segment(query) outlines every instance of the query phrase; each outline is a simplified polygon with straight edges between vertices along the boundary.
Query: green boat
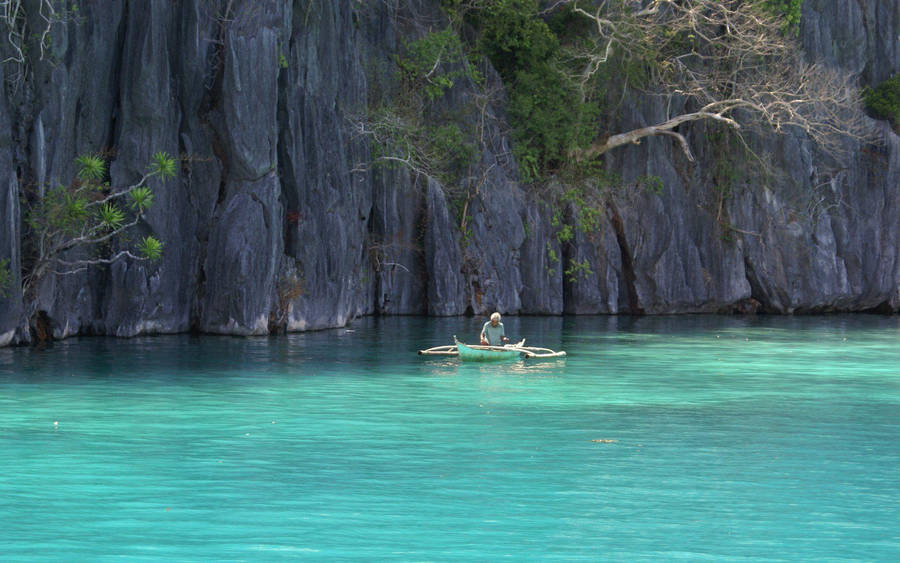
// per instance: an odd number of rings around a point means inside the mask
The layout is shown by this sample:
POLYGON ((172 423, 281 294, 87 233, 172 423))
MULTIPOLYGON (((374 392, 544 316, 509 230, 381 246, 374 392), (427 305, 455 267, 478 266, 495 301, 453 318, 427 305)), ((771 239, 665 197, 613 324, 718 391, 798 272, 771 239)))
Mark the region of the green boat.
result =
POLYGON ((546 348, 524 346, 524 339, 513 345, 497 346, 468 345, 458 341, 454 335, 454 345, 440 346, 418 351, 418 355, 443 356, 456 356, 465 361, 491 361, 514 360, 522 357, 531 359, 552 358, 566 357, 566 352, 562 351, 557 352, 546 348))
POLYGON ((522 352, 519 348, 525 342, 523 341, 516 345, 500 346, 467 345, 455 340, 457 350, 460 360, 467 361, 499 361, 520 359, 522 352))

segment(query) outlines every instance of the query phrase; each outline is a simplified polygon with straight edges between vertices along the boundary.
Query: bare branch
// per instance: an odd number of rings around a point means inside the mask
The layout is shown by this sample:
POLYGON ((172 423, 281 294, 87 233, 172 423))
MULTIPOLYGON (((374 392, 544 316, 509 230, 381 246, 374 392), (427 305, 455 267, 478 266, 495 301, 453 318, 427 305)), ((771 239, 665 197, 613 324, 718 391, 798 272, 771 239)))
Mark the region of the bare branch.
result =
POLYGON ((353 127, 355 136, 368 138, 378 150, 379 154, 368 163, 360 163, 354 166, 352 171, 359 172, 367 171, 372 163, 391 163, 404 166, 413 172, 432 177, 436 176, 438 164, 444 156, 429 151, 428 143, 419 138, 421 134, 414 125, 393 111, 386 110, 365 116, 350 116, 349 119, 353 127))
POLYGON ((138 214, 132 221, 108 232, 104 235, 96 236, 96 233, 101 231, 100 227, 93 228, 86 233, 80 236, 60 241, 50 249, 50 257, 70 249, 78 246, 98 244, 109 240, 121 233, 137 225, 143 215, 138 214))
POLYGON ((709 111, 699 111, 678 116, 656 125, 641 128, 619 134, 613 135, 599 142, 594 143, 586 149, 577 149, 572 151, 571 156, 578 161, 589 160, 612 149, 629 144, 639 144, 643 138, 658 135, 668 135, 677 139, 690 162, 695 160, 683 135, 671 130, 687 122, 705 119, 714 119, 725 123, 739 130, 740 126, 736 121, 723 115, 709 111))
POLYGON ((146 181, 157 174, 150 172, 144 174, 140 181, 125 188, 111 191, 106 197, 94 200, 89 203, 87 207, 96 207, 108 202, 125 196, 133 190, 146 184, 146 181))
POLYGON ((126 257, 139 261, 145 261, 149 259, 136 255, 127 250, 123 250, 110 257, 106 258, 89 259, 73 261, 68 261, 60 259, 54 259, 53 263, 70 269, 58 270, 53 270, 52 273, 64 275, 73 274, 85 270, 89 267, 95 265, 108 265, 126 257))

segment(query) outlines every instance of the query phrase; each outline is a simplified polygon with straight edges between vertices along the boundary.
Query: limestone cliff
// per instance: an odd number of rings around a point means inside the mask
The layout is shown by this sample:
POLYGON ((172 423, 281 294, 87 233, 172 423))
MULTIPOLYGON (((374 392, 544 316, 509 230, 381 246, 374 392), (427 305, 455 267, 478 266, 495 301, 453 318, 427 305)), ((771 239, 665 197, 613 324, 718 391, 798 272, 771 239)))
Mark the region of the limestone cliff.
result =
MULTIPOLYGON (((0 302, 0 345, 30 341, 29 316, 44 310, 56 338, 77 334, 133 335, 189 331, 245 335, 342 326, 354 317, 372 314, 455 315, 499 310, 508 314, 725 312, 755 310, 782 312, 900 310, 900 137, 879 123, 883 144, 849 146, 850 159, 838 169, 800 133, 753 139, 754 152, 773 169, 764 175, 700 123, 689 130, 699 160, 689 164, 670 140, 655 138, 607 154, 604 166, 621 176, 623 185, 606 193, 597 225, 563 245, 554 236, 553 213, 540 192, 523 187, 503 129, 503 104, 483 104, 476 117, 471 109, 479 87, 463 80, 446 95, 445 107, 481 119, 484 142, 468 175, 473 179, 462 217, 448 185, 401 167, 373 167, 369 141, 356 133, 354 120, 385 94, 401 44, 425 29, 409 23, 424 13, 438 19, 437 1, 373 2, 314 0, 80 2, 78 16, 53 26, 49 51, 41 58, 30 50, 26 64, 4 63, 5 88, 0 100, 0 260, 8 260, 13 281, 0 302), (77 274, 47 278, 34 295, 22 296, 18 282, 23 256, 21 196, 27 188, 69 181, 76 155, 101 150, 110 154, 113 183, 135 181, 153 151, 181 155, 179 176, 156 193, 156 203, 139 229, 166 242, 159 263, 127 261, 77 274), (647 175, 663 180, 659 191, 635 186, 647 175), (591 264, 578 275, 563 275, 564 262, 591 264)), ((865 84, 875 84, 900 71, 900 8, 879 0, 806 0, 800 36, 808 57, 852 71, 865 84)), ((652 123, 668 110, 656 99, 637 96, 626 101, 618 117, 623 127, 652 123)), ((566 220, 577 221, 578 208, 565 209, 566 220)))

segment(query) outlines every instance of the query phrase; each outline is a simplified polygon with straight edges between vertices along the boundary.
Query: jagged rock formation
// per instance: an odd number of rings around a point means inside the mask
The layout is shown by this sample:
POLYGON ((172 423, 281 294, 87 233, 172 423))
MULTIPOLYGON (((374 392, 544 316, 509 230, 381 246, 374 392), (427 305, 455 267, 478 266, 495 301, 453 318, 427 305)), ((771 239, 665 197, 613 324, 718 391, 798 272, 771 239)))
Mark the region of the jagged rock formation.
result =
MULTIPOLYGON (((0 260, 8 259, 14 280, 0 303, 0 346, 30 340, 29 316, 44 310, 55 338, 81 333, 125 336, 193 331, 246 335, 341 326, 356 316, 374 314, 476 315, 496 309, 512 314, 851 311, 900 310, 900 139, 882 123, 882 146, 851 146, 849 164, 836 171, 802 134, 753 139, 754 152, 772 168, 767 174, 723 149, 703 123, 690 129, 699 162, 689 165, 668 140, 656 139, 608 153, 605 167, 620 174, 626 185, 607 193, 598 225, 564 245, 554 238, 553 211, 541 194, 523 190, 497 119, 485 120, 486 143, 471 172, 479 184, 462 223, 446 186, 403 168, 360 166, 372 160, 367 140, 354 134, 353 115, 364 114, 380 83, 389 80, 402 37, 416 34, 411 15, 435 12, 437 2, 257 1, 151 0, 140 2, 81 3, 79 18, 53 27, 51 50, 43 61, 32 54, 24 79, 13 62, 3 65, 6 87, 0 101, 0 260), (32 296, 18 290, 22 255, 20 195, 23 189, 66 181, 73 176, 75 155, 112 149, 111 180, 119 184, 137 179, 152 152, 162 150, 183 156, 179 177, 160 191, 141 231, 167 243, 159 263, 121 261, 108 268, 46 279, 32 296), (661 192, 633 186, 646 174, 662 179, 661 192), (564 276, 566 262, 589 262, 590 270, 564 276), (722 168, 736 168, 739 173, 722 178, 722 168)), ((882 1, 806 0, 801 37, 809 56, 854 72, 870 85, 900 72, 900 9, 882 1)), ((650 123, 665 115, 666 107, 655 99, 628 99, 619 116, 623 127, 650 123)), ((464 108, 477 87, 462 82, 447 95, 447 107, 464 108)), ((503 107, 486 106, 485 113, 499 118, 503 107)), ((577 222, 578 208, 569 208, 565 216, 577 222)))

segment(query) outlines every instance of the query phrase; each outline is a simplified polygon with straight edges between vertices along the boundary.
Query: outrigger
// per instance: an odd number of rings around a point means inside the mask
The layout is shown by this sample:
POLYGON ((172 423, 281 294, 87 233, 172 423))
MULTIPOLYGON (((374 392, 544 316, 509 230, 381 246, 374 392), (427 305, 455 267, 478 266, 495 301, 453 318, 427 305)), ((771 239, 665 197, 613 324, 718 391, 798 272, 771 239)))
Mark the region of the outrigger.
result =
POLYGON ((470 345, 459 342, 454 334, 454 345, 440 346, 418 351, 418 355, 458 356, 462 361, 496 361, 517 359, 521 357, 528 358, 557 358, 566 356, 566 351, 557 352, 550 349, 537 347, 526 347, 524 339, 515 344, 500 346, 470 345))

